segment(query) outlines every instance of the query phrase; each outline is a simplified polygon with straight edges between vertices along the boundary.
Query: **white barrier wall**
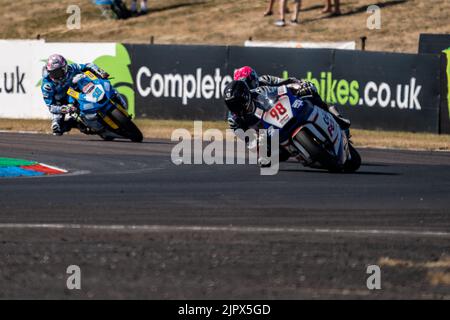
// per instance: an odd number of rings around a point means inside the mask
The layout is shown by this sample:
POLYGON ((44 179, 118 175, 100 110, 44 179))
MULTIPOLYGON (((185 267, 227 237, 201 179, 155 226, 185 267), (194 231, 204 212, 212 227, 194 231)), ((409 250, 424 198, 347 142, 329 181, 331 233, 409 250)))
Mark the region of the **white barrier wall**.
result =
POLYGON ((44 41, 13 41, 5 40, 0 42, 0 118, 29 119, 45 119, 51 116, 43 100, 40 86, 42 73, 42 69, 48 56, 55 53, 63 54, 69 62, 80 63, 85 63, 92 62, 100 56, 111 55, 112 57, 115 53, 116 43, 47 43, 44 41))
POLYGON ((356 50, 356 41, 334 42, 309 42, 303 41, 299 42, 295 41, 254 41, 248 40, 243 44, 247 47, 263 47, 286 48, 320 48, 324 49, 326 48, 331 49, 335 49, 356 50))

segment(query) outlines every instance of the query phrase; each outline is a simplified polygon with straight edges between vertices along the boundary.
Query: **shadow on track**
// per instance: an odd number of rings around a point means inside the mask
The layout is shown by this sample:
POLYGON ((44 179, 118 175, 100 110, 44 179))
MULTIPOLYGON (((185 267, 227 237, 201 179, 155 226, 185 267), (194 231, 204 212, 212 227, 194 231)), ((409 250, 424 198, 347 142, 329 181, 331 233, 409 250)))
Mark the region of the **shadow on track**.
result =
POLYGON ((376 175, 383 176, 397 176, 401 175, 400 173, 390 172, 383 172, 363 171, 359 171, 352 173, 332 173, 325 170, 319 169, 282 169, 280 168, 279 172, 288 172, 309 173, 318 173, 334 175, 371 175, 378 176, 376 175))
POLYGON ((113 141, 106 141, 99 139, 90 139, 86 140, 80 140, 78 141, 97 142, 102 142, 106 144, 113 143, 111 144, 118 143, 127 143, 139 145, 147 144, 156 145, 169 145, 173 144, 173 142, 167 141, 145 141, 145 140, 139 143, 135 142, 125 139, 117 139, 113 141))
POLYGON ((378 163, 364 163, 363 166, 374 167, 386 167, 390 165, 378 163))

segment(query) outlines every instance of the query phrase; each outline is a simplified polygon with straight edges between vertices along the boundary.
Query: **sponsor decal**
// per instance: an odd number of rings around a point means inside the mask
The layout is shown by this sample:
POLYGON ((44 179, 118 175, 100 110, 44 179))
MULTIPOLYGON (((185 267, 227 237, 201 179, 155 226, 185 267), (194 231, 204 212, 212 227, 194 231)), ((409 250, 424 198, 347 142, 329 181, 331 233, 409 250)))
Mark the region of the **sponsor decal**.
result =
POLYGON ((4 93, 5 94, 27 94, 23 83, 26 76, 26 73, 21 70, 19 65, 14 67, 9 73, 8 71, 0 73, 0 94, 4 93))
MULTIPOLYGON (((320 72, 320 78, 315 78, 312 72, 307 72, 305 79, 314 84, 323 100, 330 104, 334 104, 354 106, 366 106, 370 107, 393 108, 412 110, 421 110, 422 108, 419 98, 421 92, 422 86, 418 84, 416 78, 411 77, 408 83, 392 85, 385 82, 377 83, 373 81, 369 81, 363 85, 358 80, 334 79, 332 72, 320 72)), ((283 75, 286 79, 288 72, 284 70, 283 75)))
POLYGON ((94 88, 94 84, 91 82, 88 83, 88 84, 83 87, 82 92, 86 94, 87 94, 94 88))
POLYGON ((220 68, 216 68, 214 74, 204 74, 203 68, 197 68, 195 73, 187 74, 172 73, 164 74, 153 72, 146 66, 141 66, 136 75, 136 85, 138 93, 143 97, 152 96, 156 98, 177 98, 181 100, 182 105, 187 105, 191 99, 221 99, 223 91, 228 83, 232 81, 231 76, 221 74, 220 68))
POLYGON ((447 99, 449 115, 449 120, 450 118, 450 46, 449 48, 443 51, 446 55, 447 61, 446 71, 447 75, 447 99))
POLYGON ((121 44, 116 44, 116 52, 115 56, 101 56, 94 60, 93 62, 101 68, 108 72, 111 76, 110 82, 113 86, 127 101, 129 114, 133 116, 135 115, 135 95, 133 87, 133 78, 130 70, 131 60, 130 56, 125 46, 121 44))

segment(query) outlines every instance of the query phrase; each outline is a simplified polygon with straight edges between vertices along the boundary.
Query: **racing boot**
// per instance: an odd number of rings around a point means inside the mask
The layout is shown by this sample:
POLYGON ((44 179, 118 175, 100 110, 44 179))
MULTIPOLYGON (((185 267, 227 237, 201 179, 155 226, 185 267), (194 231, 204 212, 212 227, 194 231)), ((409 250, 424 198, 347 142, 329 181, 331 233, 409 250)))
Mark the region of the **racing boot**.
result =
POLYGON ((333 117, 339 125, 343 130, 348 130, 351 124, 350 120, 347 119, 343 117, 342 116, 339 112, 335 106, 328 106, 328 112, 332 114, 333 117))
POLYGON ((75 120, 71 118, 67 120, 65 118, 63 115, 55 115, 52 121, 52 123, 51 127, 53 135, 58 136, 60 136, 67 132, 69 132, 72 128, 76 127, 76 122, 75 120))
MULTIPOLYGON (((268 157, 259 156, 258 159, 258 165, 263 168, 272 166, 271 165, 270 156, 271 156, 270 143, 268 146, 268 157)), ((286 162, 291 156, 290 152, 284 147, 280 145, 279 150, 279 162, 286 162)))

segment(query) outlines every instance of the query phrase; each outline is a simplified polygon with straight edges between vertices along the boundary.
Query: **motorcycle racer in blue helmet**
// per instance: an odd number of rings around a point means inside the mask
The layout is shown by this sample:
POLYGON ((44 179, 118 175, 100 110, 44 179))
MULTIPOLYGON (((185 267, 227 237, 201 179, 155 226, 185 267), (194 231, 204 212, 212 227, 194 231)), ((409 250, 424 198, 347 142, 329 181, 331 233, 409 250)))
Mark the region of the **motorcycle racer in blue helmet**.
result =
MULTIPOLYGON (((54 54, 49 57, 43 70, 41 90, 43 95, 44 100, 52 116, 51 127, 53 134, 59 136, 77 126, 83 133, 89 133, 87 128, 77 122, 72 118, 66 121, 65 115, 76 111, 76 106, 70 105, 67 90, 71 86, 73 78, 77 75, 86 71, 90 71, 100 78, 107 79, 110 75, 93 63, 83 64, 69 64, 63 56, 58 54, 54 54)), ((120 103, 126 107, 126 103, 118 93, 116 96, 120 103)))

